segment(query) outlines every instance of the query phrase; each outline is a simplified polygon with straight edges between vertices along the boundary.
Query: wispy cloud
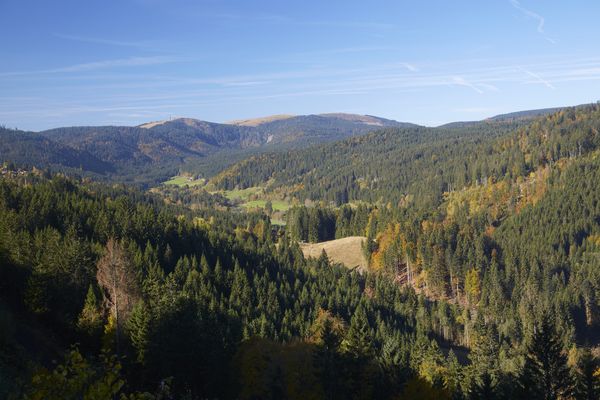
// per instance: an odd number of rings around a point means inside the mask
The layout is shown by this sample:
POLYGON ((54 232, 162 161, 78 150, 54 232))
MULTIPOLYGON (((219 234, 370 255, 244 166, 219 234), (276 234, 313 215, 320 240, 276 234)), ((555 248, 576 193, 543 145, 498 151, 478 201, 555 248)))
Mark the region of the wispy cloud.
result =
MULTIPOLYGON (((568 80, 596 80, 600 75, 600 58, 574 59, 566 59, 562 58, 546 59, 527 64, 516 65, 510 63, 476 67, 473 62, 431 64, 422 64, 424 68, 414 71, 406 68, 401 61, 384 64, 373 64, 358 68, 304 68, 292 70, 284 70, 255 74, 212 76, 201 77, 153 74, 119 74, 118 69, 107 76, 83 74, 61 76, 60 81, 52 80, 55 85, 109 90, 122 90, 133 94, 138 90, 160 90, 162 94, 172 90, 174 98, 186 96, 188 92, 219 94, 212 91, 223 89, 257 90, 274 92, 281 89, 314 87, 327 88, 360 88, 360 90, 372 90, 399 88, 425 88, 435 86, 459 85, 471 88, 474 92, 499 92, 502 83, 532 83, 532 77, 535 82, 554 87, 551 82, 560 82, 568 80)), ((102 62, 98 65, 91 63, 61 68, 56 70, 86 70, 122 64, 102 62)))
POLYGON ((116 40, 100 38, 72 35, 57 33, 53 33, 55 37, 66 40, 87 43, 98 44, 105 45, 123 47, 129 47, 143 49, 148 49, 156 45, 156 41, 128 41, 116 40))
MULTIPOLYGON (((260 58, 252 61, 255 63, 292 63, 296 65, 301 64, 313 64, 329 60, 337 61, 340 57, 332 57, 335 56, 350 54, 365 53, 390 52, 397 49, 392 46, 384 46, 379 45, 375 46, 354 46, 334 48, 329 48, 317 50, 282 53, 274 57, 260 58)), ((409 64, 403 63, 408 69, 409 64)), ((415 66, 409 66, 413 68, 415 66)))
POLYGON ((185 12, 187 16, 193 16, 207 19, 212 21, 217 20, 254 22, 269 23, 280 24, 293 22, 292 20, 286 16, 277 14, 270 14, 266 13, 254 14, 226 13, 228 12, 218 13, 208 13, 203 10, 196 13, 190 13, 188 9, 185 12))
POLYGON ((123 59, 105 60, 101 61, 78 64, 66 67, 55 69, 54 72, 69 72, 86 71, 109 68, 122 67, 132 67, 163 64, 181 61, 181 59, 175 57, 161 56, 153 56, 151 57, 132 57, 123 59))
MULTIPOLYGON (((20 87, 16 79, 0 77, 0 83, 4 89, 0 95, 0 121, 46 121, 44 126, 62 124, 66 121, 86 121, 89 117, 103 122, 109 112, 137 123, 145 120, 144 113, 163 118, 166 112, 198 117, 199 110, 241 108, 262 102, 278 105, 295 103, 296 98, 318 99, 327 96, 333 99, 329 104, 337 104, 337 97, 355 96, 358 101, 373 95, 381 96, 390 95, 400 99, 409 97, 402 94, 428 91, 437 88, 466 92, 474 104, 494 100, 495 93, 515 85, 538 85, 542 88, 554 89, 559 82, 597 82, 600 78, 600 57, 575 58, 562 56, 535 58, 526 63, 521 59, 482 59, 438 62, 424 61, 414 62, 420 67, 414 71, 405 66, 405 60, 390 61, 386 63, 373 62, 360 67, 313 67, 248 74, 226 74, 219 76, 167 75, 152 69, 133 68, 135 75, 119 67, 153 62, 152 60, 134 61, 110 60, 73 65, 53 70, 80 72, 34 76, 41 84, 34 87, 20 87)), ((459 112, 488 114, 485 110, 467 105, 459 112)))
POLYGON ((412 72, 418 72, 419 70, 415 65, 408 63, 404 62, 400 64, 405 67, 408 70, 412 72))
POLYGON ((540 75, 533 72, 529 70, 524 68, 519 68, 528 75, 534 78, 537 82, 542 84, 551 89, 554 90, 556 89, 551 83, 540 76, 540 75))
POLYGON ((457 85, 464 86, 470 88, 480 94, 483 94, 483 91, 475 85, 467 81, 467 80, 460 76, 453 76, 452 78, 452 82, 457 85))
POLYGON ((537 29, 538 32, 543 34, 544 30, 545 18, 539 14, 532 11, 528 9, 524 8, 518 0, 509 0, 510 4, 525 15, 536 20, 538 22, 537 29))
POLYGON ((241 86, 241 87, 246 86, 253 86, 264 85, 270 83, 270 81, 240 81, 238 82, 229 82, 223 83, 224 86, 228 86, 232 87, 241 86))
POLYGON ((500 89, 496 86, 492 84, 488 83, 479 83, 478 86, 482 88, 487 90, 496 92, 500 92, 500 89))
POLYGON ((203 9, 191 13, 186 9, 186 16, 192 16, 210 20, 211 21, 237 21, 249 23, 258 23, 281 24, 310 27, 337 28, 375 30, 388 30, 397 28, 397 24, 379 21, 359 20, 304 20, 290 17, 285 15, 264 13, 246 14, 226 12, 208 12, 203 9))
POLYGON ((152 56, 150 57, 132 57, 120 59, 115 59, 98 61, 76 64, 68 66, 51 69, 27 71, 4 72, 0 73, 0 77, 24 76, 74 72, 81 72, 124 67, 136 67, 171 63, 183 61, 181 58, 168 56, 152 56))
POLYGON ((321 21, 301 22, 297 22, 298 25, 315 26, 320 26, 330 28, 341 28, 364 29, 376 29, 387 30, 391 29, 396 28, 395 24, 381 22, 363 21, 321 21))
POLYGON ((389 46, 357 46, 355 47, 349 47, 329 49, 311 52, 300 53, 296 53, 296 55, 306 55, 329 54, 342 54, 355 53, 370 52, 390 50, 392 48, 389 46))

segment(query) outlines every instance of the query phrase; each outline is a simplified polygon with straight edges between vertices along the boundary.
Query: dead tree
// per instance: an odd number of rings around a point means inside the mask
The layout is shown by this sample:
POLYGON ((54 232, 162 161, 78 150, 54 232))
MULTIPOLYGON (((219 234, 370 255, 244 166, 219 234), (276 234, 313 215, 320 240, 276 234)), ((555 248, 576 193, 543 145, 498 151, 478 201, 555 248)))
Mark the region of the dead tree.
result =
POLYGON ((117 352, 119 352, 121 332, 130 312, 139 297, 139 292, 138 281, 128 256, 121 244, 113 239, 109 239, 104 254, 97 264, 97 273, 96 277, 99 285, 103 290, 106 305, 115 320, 116 330, 116 342, 117 352))

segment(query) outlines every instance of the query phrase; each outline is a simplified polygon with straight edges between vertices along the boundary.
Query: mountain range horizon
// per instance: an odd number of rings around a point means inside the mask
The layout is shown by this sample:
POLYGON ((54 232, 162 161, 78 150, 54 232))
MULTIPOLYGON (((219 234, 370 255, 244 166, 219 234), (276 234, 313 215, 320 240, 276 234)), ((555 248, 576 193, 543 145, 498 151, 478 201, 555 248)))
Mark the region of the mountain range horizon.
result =
POLYGON ((404 124, 434 128, 459 123, 467 123, 508 118, 514 118, 534 116, 547 114, 563 108, 580 106, 593 103, 582 103, 574 106, 570 105, 519 110, 496 114, 492 114, 482 119, 473 119, 465 120, 459 119, 450 121, 437 125, 432 125, 420 124, 406 120, 401 121, 393 118, 380 117, 375 113, 365 113, 365 114, 345 112, 330 112, 305 114, 285 113, 269 114, 248 118, 234 119, 222 121, 215 121, 204 118, 186 115, 182 115, 170 116, 164 119, 149 120, 144 122, 132 124, 115 124, 77 125, 64 125, 49 127, 42 129, 23 129, 17 126, 11 127, 4 125, 0 122, 0 126, 10 129, 32 132, 42 132, 60 128, 83 127, 128 127, 151 128, 155 126, 177 121, 186 121, 204 122, 213 124, 226 125, 245 126, 254 127, 272 122, 301 117, 317 116, 320 117, 344 119, 353 122, 369 124, 375 126, 384 126, 378 122, 384 120, 404 124))

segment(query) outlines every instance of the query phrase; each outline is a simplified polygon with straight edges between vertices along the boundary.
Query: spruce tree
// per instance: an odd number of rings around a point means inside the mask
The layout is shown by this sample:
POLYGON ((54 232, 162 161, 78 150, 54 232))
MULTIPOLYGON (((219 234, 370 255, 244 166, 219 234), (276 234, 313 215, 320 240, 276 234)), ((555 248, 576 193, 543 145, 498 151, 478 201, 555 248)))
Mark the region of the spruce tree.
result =
POLYGON ((345 338, 342 344, 344 351, 358 358, 372 356, 374 353, 373 341, 371 335, 368 317, 363 303, 358 305, 358 306, 351 320, 349 328, 345 338))
POLYGON ((344 376, 347 380, 346 386, 350 394, 345 398, 358 399, 370 399, 374 397, 374 390, 377 379, 377 367, 374 362, 375 349, 368 318, 364 302, 361 302, 356 309, 352 317, 348 331, 342 343, 343 354, 345 358, 344 376))
POLYGON ((595 400, 600 399, 600 367, 598 361, 594 359, 589 348, 585 348, 578 363, 577 373, 576 396, 575 394, 576 399, 585 400, 595 400))
POLYGON ((492 400, 498 398, 493 383, 491 375, 488 373, 484 373, 478 381, 473 381, 473 384, 469 392, 469 400, 492 400))
POLYGON ((144 302, 140 300, 134 307, 127 323, 129 338, 137 354, 136 361, 144 365, 146 361, 145 357, 148 350, 149 341, 150 317, 148 308, 144 302))
POLYGON ((554 318, 549 314, 545 314, 542 318, 540 323, 535 327, 533 335, 528 346, 523 369, 519 381, 522 396, 527 399, 538 400, 550 400, 568 398, 571 394, 573 386, 571 375, 559 336, 556 331, 554 318))
POLYGON ((498 354, 499 356, 499 345, 497 337, 498 335, 493 325, 486 324, 481 313, 479 313, 473 329, 471 344, 471 350, 468 356, 471 363, 471 372, 473 380, 477 381, 477 384, 481 384, 481 380, 484 375, 488 375, 493 381, 497 381, 499 373, 498 354))
POLYGON ((83 309, 80 314, 77 323, 77 327, 86 334, 91 337, 95 337, 99 335, 102 329, 103 321, 102 314, 100 308, 99 302, 93 287, 90 283, 83 309))
POLYGON ((453 398, 458 398, 461 394, 461 383, 463 380, 463 372, 455 353, 451 348, 446 359, 446 361, 443 386, 449 393, 453 394, 453 398))

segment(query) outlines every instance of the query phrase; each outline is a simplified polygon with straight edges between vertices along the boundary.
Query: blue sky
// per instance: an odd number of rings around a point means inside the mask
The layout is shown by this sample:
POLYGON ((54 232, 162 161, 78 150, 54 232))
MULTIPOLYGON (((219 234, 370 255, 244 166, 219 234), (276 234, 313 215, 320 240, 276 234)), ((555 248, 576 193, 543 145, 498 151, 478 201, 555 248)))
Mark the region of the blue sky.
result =
POLYGON ((172 117, 185 116, 219 122, 275 114, 300 114, 342 112, 368 114, 434 126, 450 121, 479 119, 505 112, 600 101, 599 1, 516 0, 454 1, 181 1, 177 0, 63 1, 0 0, 0 125, 33 130, 75 125, 131 125, 172 117))

